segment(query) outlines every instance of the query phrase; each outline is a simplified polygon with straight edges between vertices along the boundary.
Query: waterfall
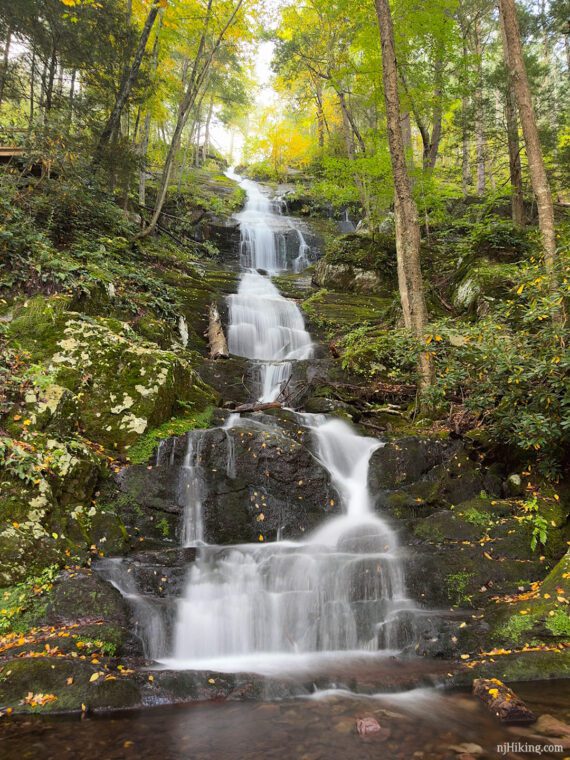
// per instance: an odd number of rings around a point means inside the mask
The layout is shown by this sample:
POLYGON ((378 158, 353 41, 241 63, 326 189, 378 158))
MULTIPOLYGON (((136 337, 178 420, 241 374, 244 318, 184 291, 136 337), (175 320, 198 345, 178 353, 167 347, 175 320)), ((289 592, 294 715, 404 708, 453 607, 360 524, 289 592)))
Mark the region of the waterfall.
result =
MULTIPOLYGON (((353 426, 335 417, 293 412, 299 425, 310 430, 316 457, 326 469, 342 500, 342 515, 329 518, 321 527, 299 542, 282 539, 266 544, 221 546, 203 545, 189 572, 183 598, 179 599, 172 658, 163 661, 175 668, 207 668, 231 671, 272 667, 291 658, 348 653, 398 650, 410 643, 414 604, 407 598, 397 537, 388 524, 374 513, 367 483, 371 455, 383 444, 376 439, 359 435, 353 426)), ((237 293, 229 298, 229 350, 261 365, 260 401, 276 399, 290 376, 294 361, 312 356, 312 343, 297 305, 281 297, 270 276, 285 267, 277 242, 279 231, 271 228, 276 216, 271 203, 255 183, 245 180, 239 182, 249 197, 244 211, 239 215, 242 237, 241 257, 244 270, 237 293)), ((201 477, 190 441, 185 461, 194 502, 201 503, 197 483, 201 477)), ((240 415, 232 414, 224 427, 226 434, 239 424, 240 415)), ((228 475, 235 467, 233 449, 228 446, 228 475)), ((299 232, 299 261, 306 243, 299 232)))
MULTIPOLYGON (((228 333, 228 345, 230 353, 257 361, 259 369, 259 401, 268 402, 276 400, 290 379, 293 361, 311 358, 312 352, 312 341, 304 326, 304 320, 297 306, 283 297, 267 275, 274 274, 287 268, 286 252, 279 242, 280 216, 274 212, 272 203, 260 190, 258 184, 243 179, 240 183, 247 193, 247 201, 244 211, 235 216, 239 221, 242 235, 240 261, 245 271, 241 278, 237 293, 228 297, 230 321, 228 333)), ((300 242, 298 260, 303 248, 309 249, 300 232, 300 242)))
POLYGON ((204 479, 200 468, 200 447, 203 431, 190 431, 187 435, 187 447, 183 463, 180 472, 178 487, 178 500, 183 509, 183 546, 188 547, 203 544, 203 526, 202 503, 204 497, 203 488, 204 479))

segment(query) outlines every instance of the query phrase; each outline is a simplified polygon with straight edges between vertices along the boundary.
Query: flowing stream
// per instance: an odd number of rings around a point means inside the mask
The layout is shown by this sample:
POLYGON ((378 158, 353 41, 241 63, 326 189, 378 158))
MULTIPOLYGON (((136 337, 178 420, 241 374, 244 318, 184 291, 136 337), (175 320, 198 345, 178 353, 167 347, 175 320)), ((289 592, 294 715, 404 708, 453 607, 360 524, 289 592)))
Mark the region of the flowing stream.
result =
MULTIPOLYGON (((328 518, 320 528, 301 541, 279 540, 273 543, 224 546, 203 545, 201 509, 203 495, 198 461, 199 435, 189 434, 181 484, 185 509, 184 545, 200 545, 198 558, 189 571, 184 594, 178 603, 172 657, 162 661, 170 667, 235 671, 254 670, 271 672, 316 658, 338 657, 342 654, 392 652, 412 642, 415 608, 406 594, 397 538, 387 523, 373 512, 367 484, 370 456, 382 443, 376 439, 360 436, 351 425, 332 416, 296 413, 297 422, 312 431, 314 454, 327 471, 342 500, 343 515, 328 518)), ((298 252, 288 264, 285 247, 279 243, 283 224, 279 206, 275 207, 256 183, 232 175, 248 193, 244 211, 237 215, 241 230, 241 265, 243 272, 236 295, 229 296, 229 351, 247 358, 259 367, 258 401, 278 400, 291 375, 294 361, 310 358, 314 347, 297 304, 280 295, 270 276, 286 269, 298 269, 306 264, 308 245, 298 229, 298 252)), ((239 415, 231 415, 225 428, 239 424, 239 415)))

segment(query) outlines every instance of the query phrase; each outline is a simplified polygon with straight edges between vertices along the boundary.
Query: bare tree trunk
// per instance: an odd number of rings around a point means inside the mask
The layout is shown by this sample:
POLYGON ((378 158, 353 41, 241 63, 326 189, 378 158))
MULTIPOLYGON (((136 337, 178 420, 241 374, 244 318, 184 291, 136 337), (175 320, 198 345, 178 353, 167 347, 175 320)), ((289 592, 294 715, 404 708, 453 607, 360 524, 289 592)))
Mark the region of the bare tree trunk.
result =
POLYGON ((11 41, 12 30, 10 26, 7 31, 4 47, 2 62, 2 69, 0 75, 0 105, 3 99, 8 69, 9 59, 9 54, 11 41))
POLYGON ((319 81, 314 79, 315 89, 316 115, 317 126, 318 144, 320 150, 324 149, 325 139, 325 126, 326 122, 323 105, 322 96, 322 87, 319 81))
POLYGON ((347 123, 352 131, 359 145, 360 151, 364 154, 366 153, 366 149, 364 141, 360 132, 355 122, 349 107, 348 106, 346 100, 345 93, 337 90, 337 93, 343 114, 343 118, 345 118, 347 123))
POLYGON ((410 114, 408 110, 401 114, 402 137, 405 151, 406 151, 407 164, 410 171, 413 171, 414 167, 414 160, 412 140, 412 136, 410 114))
POLYGON ((32 53, 30 73, 30 97, 29 120, 29 129, 31 130, 33 122, 34 117, 35 95, 35 84, 36 62, 36 57, 35 48, 33 48, 32 53))
MULTIPOLYGON (((388 0, 375 0, 381 41, 384 91, 388 138, 394 182, 395 197, 396 241, 399 286, 405 323, 417 339, 422 340, 427 321, 427 315, 420 262, 420 234, 417 209, 412 194, 410 178, 407 171, 405 153, 400 122, 400 102, 398 90, 398 78, 392 19, 388 0)), ((429 352, 422 352, 419 369, 422 389, 431 384, 433 371, 429 352)))
POLYGON ((435 79, 433 116, 432 117, 432 127, 426 159, 424 163, 424 168, 434 169, 436 163, 442 131, 442 100, 443 78, 443 62, 442 58, 438 58, 435 63, 434 75, 435 79))
POLYGON ((73 118, 74 103, 75 93, 75 85, 77 72, 76 69, 73 69, 71 78, 69 95, 68 104, 68 130, 70 130, 72 126, 73 118))
POLYGON ((107 122, 100 136, 94 158, 96 162, 100 159, 104 150, 119 127, 122 112, 136 81, 146 48, 149 36, 159 11, 159 2, 155 0, 147 16, 130 68, 125 70, 114 106, 107 122))
POLYGON ((204 141, 204 160, 206 160, 208 156, 210 148, 210 138, 211 140, 210 129, 211 121, 213 113, 214 101, 213 94, 210 98, 206 120, 205 124, 204 141))
MULTIPOLYGON (((143 130, 143 134, 139 150, 140 158, 139 181, 139 204, 141 208, 144 208, 146 201, 146 163, 149 144, 150 140, 151 122, 151 114, 149 109, 147 108, 144 121, 143 130)), ((161 8, 156 36, 154 42, 152 54, 152 72, 154 78, 158 68, 159 40, 163 22, 163 14, 161 8)))
POLYGON ((467 116, 468 108, 468 100, 467 96, 462 96, 462 122, 461 126, 462 136, 462 188, 464 197, 468 197, 472 183, 471 167, 470 162, 470 142, 467 116))
POLYGON ((482 59, 482 48, 479 21, 477 20, 475 27, 475 52, 477 60, 477 67, 475 97, 475 127, 476 149, 476 166, 477 180, 476 189, 479 196, 484 195, 486 187, 486 146, 484 124, 483 76, 482 59))
MULTIPOLYGON (((352 128, 343 96, 338 92, 339 102, 341 108, 343 131, 348 160, 353 164, 355 160, 355 147, 354 142, 355 134, 352 128)), ((355 168, 353 174, 354 181, 358 190, 360 200, 366 219, 370 219, 370 214, 369 199, 362 178, 355 168)))
POLYGON ((49 115, 53 104, 53 93, 57 61, 55 43, 52 46, 52 50, 45 89, 44 110, 44 125, 46 125, 49 119, 49 115))
POLYGON ((507 128, 510 179, 511 187, 511 201, 512 217, 514 224, 523 227, 525 223, 525 216, 522 174, 517 118, 516 100, 509 62, 509 56, 503 16, 500 14, 500 20, 506 75, 505 106, 505 113, 507 128))
POLYGON ((539 223, 542 239, 545 267, 549 278, 550 286, 553 291, 557 290, 558 285, 556 273, 556 243, 554 217, 552 198, 543 158, 529 84, 524 62, 517 16, 514 0, 499 0, 499 8, 503 20, 509 68, 517 102, 525 144, 532 187, 537 200, 539 223))

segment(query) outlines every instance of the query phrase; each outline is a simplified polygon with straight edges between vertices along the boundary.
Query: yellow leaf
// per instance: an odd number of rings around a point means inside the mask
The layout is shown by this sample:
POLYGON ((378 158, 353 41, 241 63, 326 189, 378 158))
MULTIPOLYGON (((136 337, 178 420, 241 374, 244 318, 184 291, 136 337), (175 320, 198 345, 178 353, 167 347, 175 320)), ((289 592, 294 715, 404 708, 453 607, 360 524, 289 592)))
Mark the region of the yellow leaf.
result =
POLYGON ((72 685, 74 680, 73 677, 68 677, 66 680, 66 684, 68 685, 72 685))
POLYGON ((98 672, 92 674, 89 680, 89 682, 94 682, 98 680, 100 678, 101 674, 98 672))
POLYGON ((470 655, 466 654, 463 654, 459 657, 463 660, 465 660, 469 659, 470 655))
POLYGON ((524 286, 524 284, 521 284, 517 290, 517 294, 519 295, 523 292, 524 286))
POLYGON ((435 337, 435 341, 440 342, 443 340, 441 335, 436 334, 435 337))
POLYGON ((264 540, 264 538, 262 534, 259 534, 258 539, 258 541, 263 542, 264 540))

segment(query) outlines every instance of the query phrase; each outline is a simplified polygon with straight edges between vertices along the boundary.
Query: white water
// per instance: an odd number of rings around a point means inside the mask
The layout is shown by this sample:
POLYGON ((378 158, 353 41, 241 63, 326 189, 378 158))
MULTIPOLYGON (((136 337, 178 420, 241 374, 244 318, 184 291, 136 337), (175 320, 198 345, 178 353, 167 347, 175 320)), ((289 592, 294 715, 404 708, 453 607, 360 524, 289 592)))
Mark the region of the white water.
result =
MULTIPOLYGON (((408 643, 398 613, 413 611, 413 603, 406 597, 397 539, 390 527, 373 512, 367 483, 370 458, 382 442, 358 435, 353 427, 337 418, 298 413, 298 422, 313 432, 315 456, 327 470, 341 498, 343 514, 328 519, 323 526, 302 541, 279 540, 273 543, 224 547, 204 546, 189 573, 184 596, 179 602, 172 659, 164 661, 175 668, 207 668, 229 671, 291 669, 294 661, 301 667, 310 659, 383 650, 384 654, 408 643)), ((229 351, 264 363, 260 400, 275 399, 291 373, 291 362, 311 356, 311 341, 297 306, 280 295, 268 276, 255 272, 255 267, 273 273, 284 267, 271 225, 275 215, 270 202, 253 182, 241 181, 249 196, 244 212, 238 216, 242 231, 242 265, 246 268, 237 295, 230 297, 229 351)), ((239 415, 232 415, 225 426, 227 431, 239 424, 239 415)), ((188 469, 193 467, 187 453, 188 469)))
MULTIPOLYGON (((283 219, 274 209, 272 202, 262 193, 257 184, 248 180, 241 180, 240 185, 247 191, 247 201, 244 211, 237 215, 242 235, 240 262, 245 271, 240 281, 237 294, 228 297, 230 324, 228 332, 228 344, 230 353, 257 361, 259 365, 259 401, 269 402, 277 399, 285 387, 291 375, 293 361, 311 358, 312 352, 312 341, 304 326, 303 317, 295 304, 281 296, 269 276, 287 268, 286 252, 282 233, 283 219)), ((299 255, 306 258, 308 247, 299 231, 300 240, 299 255)), ((230 174, 235 180, 239 177, 230 174)))

